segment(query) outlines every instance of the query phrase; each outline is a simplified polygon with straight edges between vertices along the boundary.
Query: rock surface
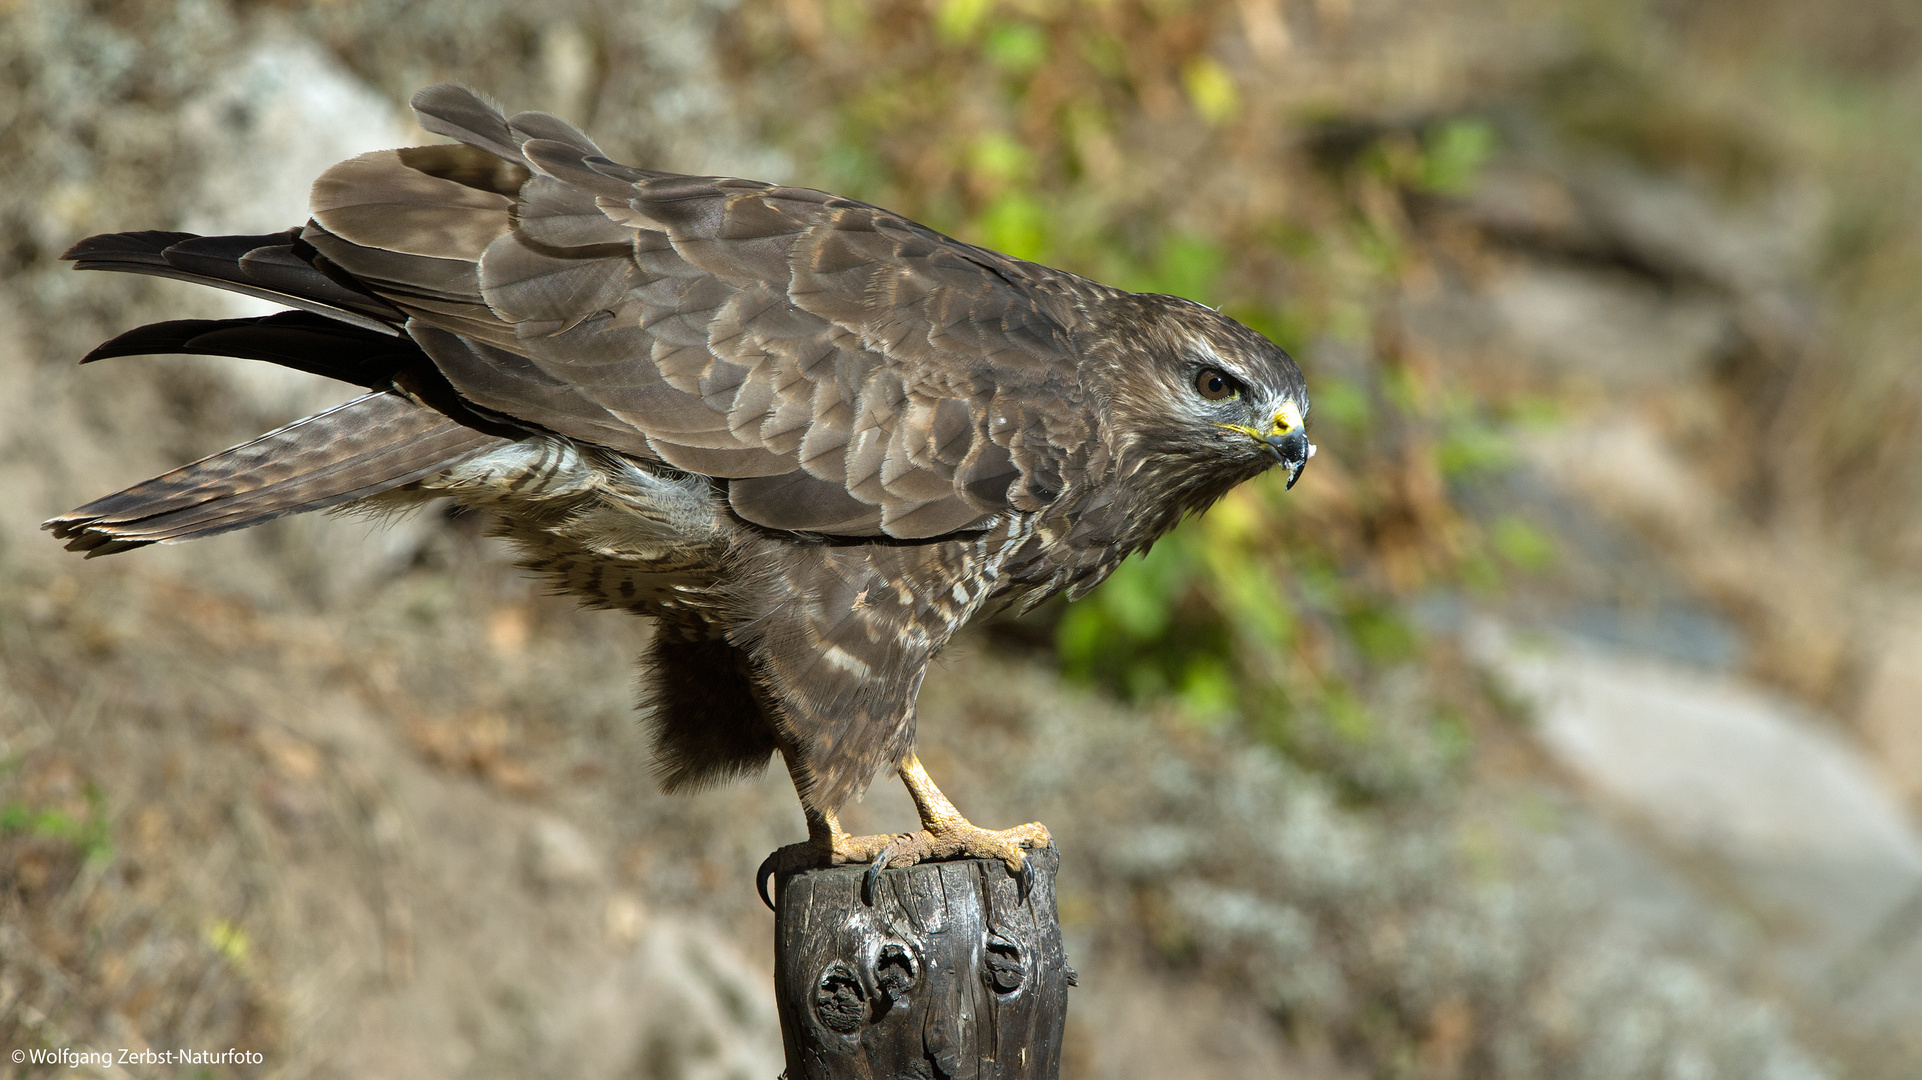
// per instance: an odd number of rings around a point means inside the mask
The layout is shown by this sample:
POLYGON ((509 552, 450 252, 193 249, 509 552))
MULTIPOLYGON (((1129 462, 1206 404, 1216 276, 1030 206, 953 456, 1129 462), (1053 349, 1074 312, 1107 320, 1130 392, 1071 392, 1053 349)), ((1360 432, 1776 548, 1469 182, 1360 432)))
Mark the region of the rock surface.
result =
MULTIPOLYGON (((1872 947, 1875 1008, 1894 1016, 1922 1009, 1922 930, 1910 909, 1922 894, 1922 837, 1906 807, 1861 750, 1796 706, 1726 675, 1707 674, 1652 659, 1627 657, 1542 636, 1529 638, 1485 621, 1470 634, 1474 652, 1529 709, 1542 747, 1605 801, 1627 812, 1669 849, 1727 873, 1740 886, 1792 968, 1819 994, 1872 947)), ((1849 972, 1845 980, 1860 983, 1869 973, 1849 972)))

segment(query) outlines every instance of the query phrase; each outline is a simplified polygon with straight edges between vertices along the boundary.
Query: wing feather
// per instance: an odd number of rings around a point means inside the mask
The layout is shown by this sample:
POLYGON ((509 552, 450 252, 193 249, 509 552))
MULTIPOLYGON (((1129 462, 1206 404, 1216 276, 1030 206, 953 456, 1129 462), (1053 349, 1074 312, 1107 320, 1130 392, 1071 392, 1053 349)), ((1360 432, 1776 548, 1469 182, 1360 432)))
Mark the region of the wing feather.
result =
POLYGON ((823 480, 804 472, 791 471, 780 475, 731 481, 729 485, 730 504, 743 516, 766 527, 782 530, 816 532, 831 535, 868 535, 881 524, 881 509, 855 499, 841 483, 823 480))
POLYGON ((519 160, 518 142, 502 113, 470 90, 451 84, 441 83, 416 92, 410 104, 424 130, 449 137, 504 159, 519 160))
POLYGON ((996 513, 1046 509, 1084 479, 1093 436, 1082 395, 1070 294, 1100 287, 965 245, 878 208, 815 191, 723 177, 682 176, 615 164, 574 127, 540 113, 504 117, 469 92, 436 86, 415 97, 422 124, 465 145, 366 155, 330 170, 315 187, 314 248, 412 317, 453 387, 487 410, 728 481, 729 503, 740 517, 767 528, 916 539, 984 526, 996 513))
POLYGON ((792 459, 772 454, 759 448, 727 448, 695 447, 650 436, 648 443, 662 461, 686 471, 711 476, 743 478, 790 474, 794 471, 792 459))
POLYGON ((330 233, 347 241, 402 254, 476 262, 489 244, 512 226, 508 216, 515 203, 510 197, 429 174, 406 164, 397 149, 368 153, 330 167, 314 184, 310 196, 313 217, 330 233))

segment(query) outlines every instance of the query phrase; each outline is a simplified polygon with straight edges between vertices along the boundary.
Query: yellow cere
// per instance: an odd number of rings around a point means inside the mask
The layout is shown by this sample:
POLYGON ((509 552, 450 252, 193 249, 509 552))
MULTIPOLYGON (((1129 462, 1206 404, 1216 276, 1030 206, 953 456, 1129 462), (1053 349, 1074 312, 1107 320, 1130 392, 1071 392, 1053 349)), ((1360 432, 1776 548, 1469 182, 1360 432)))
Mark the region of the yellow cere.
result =
POLYGON ((1257 441, 1288 434, 1302 427, 1302 420, 1299 408, 1295 403, 1289 401, 1284 403, 1274 416, 1271 430, 1265 433, 1251 426, 1228 423, 1215 423, 1217 427, 1247 435, 1257 441))

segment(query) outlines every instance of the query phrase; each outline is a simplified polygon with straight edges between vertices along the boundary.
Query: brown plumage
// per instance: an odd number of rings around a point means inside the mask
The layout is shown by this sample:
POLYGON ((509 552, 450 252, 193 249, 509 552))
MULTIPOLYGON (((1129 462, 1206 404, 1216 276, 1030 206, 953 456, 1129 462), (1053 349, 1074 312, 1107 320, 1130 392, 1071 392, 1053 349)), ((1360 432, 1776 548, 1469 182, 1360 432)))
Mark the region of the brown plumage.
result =
POLYGON ((273 299, 299 309, 266 318, 169 322, 129 331, 86 357, 209 352, 266 360, 366 386, 365 397, 56 518, 47 527, 90 556, 237 529, 284 514, 371 499, 385 505, 445 496, 492 511, 531 565, 587 601, 656 617, 651 700, 663 779, 676 788, 753 770, 781 752, 809 816, 812 856, 888 862, 975 852, 1021 863, 1020 848, 1047 840, 1039 825, 990 834, 964 822, 913 759, 914 699, 930 659, 964 623, 985 612, 1093 588, 1126 556, 1276 462, 1298 474, 1312 451, 1301 428, 1309 405, 1298 368, 1267 340, 1207 308, 1171 297, 1133 294, 954 241, 882 209, 815 191, 619 166, 570 125, 538 112, 506 118, 466 90, 441 84, 414 98, 421 125, 458 143, 370 153, 332 167, 314 184, 311 222, 284 234, 229 238, 153 232, 98 235, 67 253, 79 268, 161 274, 273 299), (899 766, 920 807, 925 831, 903 838, 847 838, 833 812, 884 766, 899 766))

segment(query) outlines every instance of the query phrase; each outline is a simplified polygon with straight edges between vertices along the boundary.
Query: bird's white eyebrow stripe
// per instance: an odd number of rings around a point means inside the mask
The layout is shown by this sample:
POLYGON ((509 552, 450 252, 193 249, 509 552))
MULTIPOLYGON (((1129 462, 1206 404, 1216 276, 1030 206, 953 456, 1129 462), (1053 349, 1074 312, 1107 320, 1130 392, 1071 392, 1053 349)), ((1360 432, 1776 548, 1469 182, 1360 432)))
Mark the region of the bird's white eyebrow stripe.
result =
POLYGON ((1211 343, 1204 337, 1190 335, 1187 340, 1194 351, 1203 355, 1206 359, 1220 363, 1220 357, 1212 347, 1211 343))
POLYGON ((1217 368, 1234 379, 1250 392, 1261 393, 1257 380, 1252 377, 1238 366, 1226 360, 1213 348, 1211 343, 1203 336, 1187 335, 1186 340, 1194 352, 1205 366, 1217 368))
POLYGON ((1246 376, 1234 366, 1225 361, 1213 348, 1211 344, 1206 338, 1192 335, 1186 338, 1193 351, 1201 356, 1208 365, 1218 368, 1245 384, 1249 382, 1246 376))

